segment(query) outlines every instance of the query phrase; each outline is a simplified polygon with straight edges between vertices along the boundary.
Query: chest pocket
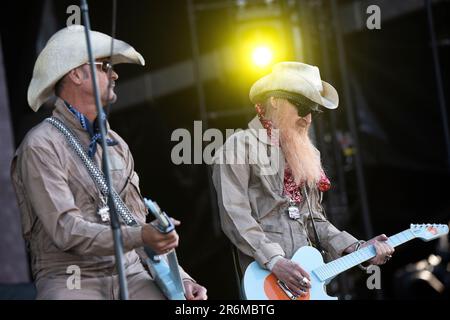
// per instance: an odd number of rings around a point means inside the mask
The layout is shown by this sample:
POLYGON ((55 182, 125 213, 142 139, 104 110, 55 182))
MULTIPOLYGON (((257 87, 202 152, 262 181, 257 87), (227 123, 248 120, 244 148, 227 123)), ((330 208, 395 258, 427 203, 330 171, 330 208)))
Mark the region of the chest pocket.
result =
POLYGON ((285 243, 284 238, 284 234, 285 230, 283 228, 281 224, 273 221, 264 221, 266 222, 261 222, 261 227, 263 230, 267 238, 272 242, 277 243, 282 247, 284 247, 285 243))

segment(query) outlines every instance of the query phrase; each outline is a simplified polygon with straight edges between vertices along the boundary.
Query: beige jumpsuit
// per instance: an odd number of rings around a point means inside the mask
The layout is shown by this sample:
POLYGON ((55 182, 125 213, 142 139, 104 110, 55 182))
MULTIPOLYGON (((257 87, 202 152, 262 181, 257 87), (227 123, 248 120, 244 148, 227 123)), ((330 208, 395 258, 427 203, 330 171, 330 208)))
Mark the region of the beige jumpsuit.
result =
MULTIPOLYGON (((109 222, 103 222, 97 211, 102 206, 100 193, 84 166, 72 150, 61 133, 49 123, 43 122, 30 131, 16 152, 11 169, 12 178, 21 212, 23 234, 29 246, 32 273, 37 287, 38 299, 119 299, 119 286, 114 254, 113 238, 109 222), (73 277, 80 275, 79 290, 73 277)), ((119 142, 114 146, 109 146, 111 173, 113 186, 140 224, 145 223, 146 209, 143 203, 139 188, 139 179, 134 169, 134 162, 128 146, 119 135, 110 129, 108 124, 108 137, 119 142)), ((142 247, 141 227, 132 227, 122 224, 122 231, 125 255, 125 265, 130 299, 165 299, 144 267, 135 249, 142 247)), ((53 115, 63 121, 79 138, 86 150, 90 140, 89 134, 82 127, 77 117, 68 110, 61 99, 57 99, 53 115)), ((98 166, 103 152, 99 143, 94 159, 98 166)), ((190 278, 183 270, 181 278, 190 278)))
MULTIPOLYGON (((307 206, 304 200, 299 207, 301 215, 298 220, 291 220, 285 212, 289 205, 289 200, 283 193, 285 160, 280 148, 273 145, 257 116, 249 124, 249 129, 238 132, 231 136, 214 158, 213 173, 213 181, 216 189, 222 228, 231 241, 239 250, 239 258, 242 272, 252 260, 256 260, 262 267, 274 256, 279 255, 289 258, 301 247, 314 242, 307 206), (266 170, 270 166, 263 161, 261 154, 262 150, 272 161, 272 168, 277 170, 266 170), (237 151, 241 157, 240 161, 225 161, 237 151), (260 152, 257 158, 255 152, 260 152)), ((334 259, 342 254, 344 249, 358 240, 344 231, 340 231, 325 218, 321 204, 321 195, 317 189, 310 192, 315 224, 323 247, 334 259)))

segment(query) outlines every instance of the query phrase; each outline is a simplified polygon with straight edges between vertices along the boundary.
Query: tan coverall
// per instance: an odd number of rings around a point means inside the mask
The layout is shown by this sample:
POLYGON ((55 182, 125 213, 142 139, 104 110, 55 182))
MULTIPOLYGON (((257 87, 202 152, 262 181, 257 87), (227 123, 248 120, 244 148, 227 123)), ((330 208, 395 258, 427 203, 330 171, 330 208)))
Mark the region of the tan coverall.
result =
MULTIPOLYGON (((49 123, 44 121, 29 132, 16 152, 11 169, 12 178, 21 212, 23 235, 29 245, 32 272, 37 289, 37 299, 119 299, 119 285, 115 262, 113 239, 110 222, 103 222, 97 212, 102 206, 100 192, 89 175, 87 170, 68 144, 64 136, 49 123), (80 288, 73 287, 79 269, 80 288)), ((138 176, 134 170, 134 162, 128 146, 118 134, 108 128, 108 137, 117 141, 117 145, 108 147, 113 187, 118 193, 140 224, 144 224, 147 212, 140 193, 138 176)), ((125 257, 125 265, 130 299, 165 299, 145 268, 135 249, 142 247, 141 227, 131 227, 123 224, 122 229, 125 257)), ((77 117, 58 98, 53 115, 64 122, 78 137, 85 148, 89 145, 90 138, 88 133, 81 125, 77 117)), ((102 151, 99 143, 94 159, 100 167, 102 151)), ((182 278, 190 278, 182 269, 182 278)))
MULTIPOLYGON (((239 249, 239 259, 242 272, 255 259, 263 268, 276 254, 289 258, 301 247, 314 242, 314 238, 307 205, 304 200, 300 205, 301 217, 297 220, 290 219, 286 211, 289 205, 289 199, 283 194, 285 161, 281 148, 272 145, 266 131, 256 116, 249 124, 249 129, 235 133, 227 141, 214 158, 213 171, 213 181, 216 189, 222 228, 224 232, 235 246, 239 249), (268 149, 272 152, 277 151, 277 157, 271 157, 279 162, 276 172, 269 174, 263 170, 264 161, 255 161, 254 152, 263 150, 269 156, 268 149), (226 161, 236 150, 245 161, 230 163, 226 161)), ((358 240, 344 231, 340 231, 325 218, 321 204, 321 195, 317 189, 309 191, 313 210, 315 223, 322 246, 334 259, 342 254, 344 250, 358 240)))

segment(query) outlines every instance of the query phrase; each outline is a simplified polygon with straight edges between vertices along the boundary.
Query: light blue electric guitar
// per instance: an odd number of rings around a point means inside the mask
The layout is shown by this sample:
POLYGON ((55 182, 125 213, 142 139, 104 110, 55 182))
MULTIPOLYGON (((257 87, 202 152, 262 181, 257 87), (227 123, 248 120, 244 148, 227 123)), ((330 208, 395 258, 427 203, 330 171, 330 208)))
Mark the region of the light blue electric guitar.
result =
MULTIPOLYGON (((158 286, 169 300, 185 300, 185 295, 184 288, 181 277, 177 258, 175 250, 171 250, 171 252, 167 254, 168 265, 163 256, 157 255, 153 250, 146 246, 145 245, 144 249, 148 257, 146 261, 158 286)), ((145 198, 144 202, 146 206, 155 217, 157 223, 153 225, 162 233, 168 233, 174 230, 174 225, 165 212, 161 211, 157 203, 145 198)))
MULTIPOLYGON (((243 284, 244 295, 247 300, 335 300, 338 298, 328 296, 325 290, 325 286, 335 277, 339 274, 359 264, 369 260, 376 256, 376 252, 374 246, 370 245, 350 254, 344 256, 328 263, 324 263, 322 256, 318 250, 309 246, 304 246, 297 251, 291 259, 300 265, 305 271, 309 273, 311 280, 311 287, 305 296, 296 296, 284 283, 280 281, 271 273, 265 269, 261 268, 257 262, 252 262, 248 267, 244 275, 243 284)), ((447 225, 441 224, 412 224, 409 229, 390 237, 387 242, 393 247, 398 246, 415 238, 419 238, 425 241, 429 241, 447 234, 449 229, 447 225)))

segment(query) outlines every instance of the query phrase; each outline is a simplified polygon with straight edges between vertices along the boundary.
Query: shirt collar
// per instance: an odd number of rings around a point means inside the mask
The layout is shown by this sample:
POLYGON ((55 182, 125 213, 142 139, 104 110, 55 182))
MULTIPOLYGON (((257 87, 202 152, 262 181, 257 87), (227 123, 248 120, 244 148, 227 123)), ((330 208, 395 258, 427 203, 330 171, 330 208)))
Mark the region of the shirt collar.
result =
MULTIPOLYGON (((62 120, 67 125, 71 128, 76 130, 79 135, 86 135, 86 143, 88 143, 88 153, 90 157, 94 157, 97 149, 97 143, 101 141, 101 137, 97 119, 92 124, 86 116, 81 113, 74 107, 67 102, 60 98, 58 98, 55 104, 56 108, 53 115, 62 120)), ((114 146, 118 144, 118 142, 107 137, 106 142, 108 146, 114 146)), ((109 124, 106 120, 106 116, 103 111, 102 116, 106 124, 106 130, 108 134, 110 128, 109 124)))

